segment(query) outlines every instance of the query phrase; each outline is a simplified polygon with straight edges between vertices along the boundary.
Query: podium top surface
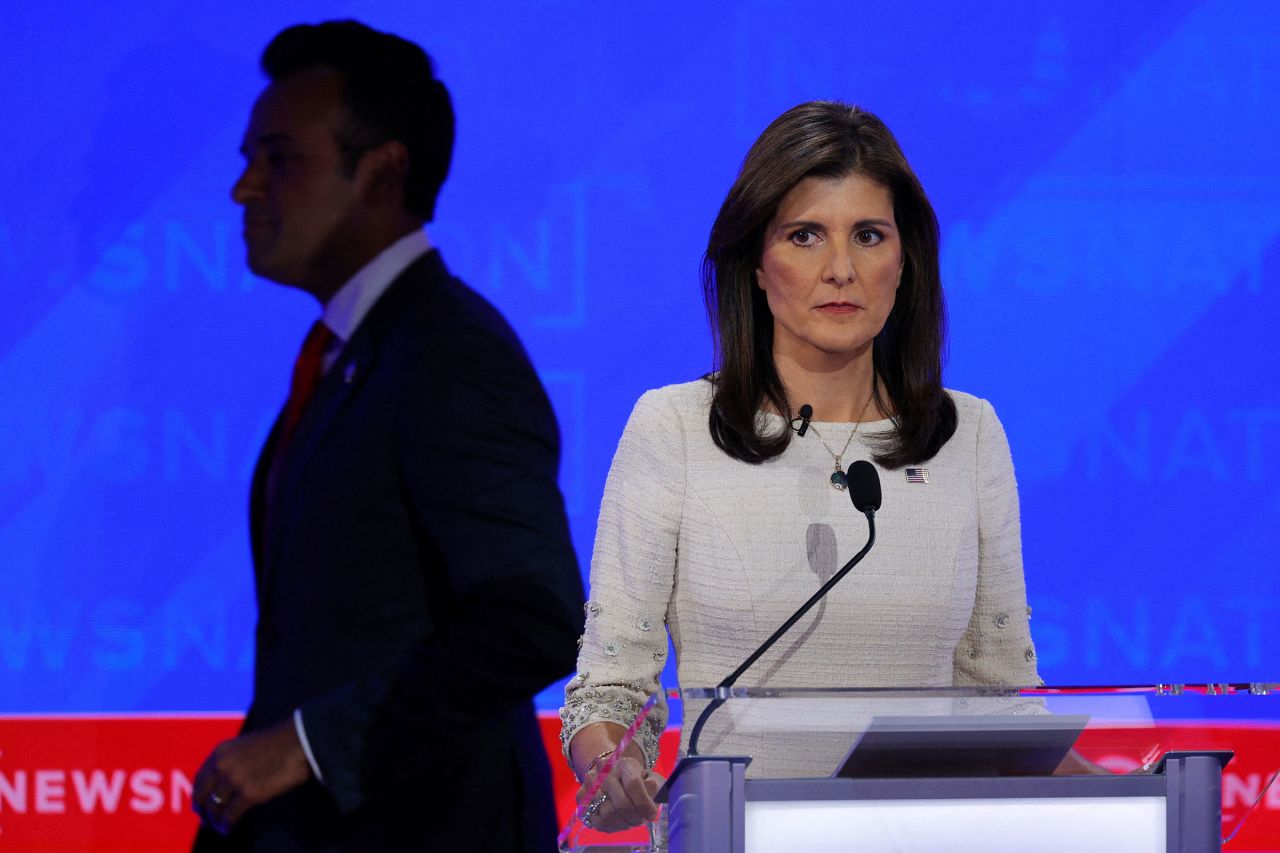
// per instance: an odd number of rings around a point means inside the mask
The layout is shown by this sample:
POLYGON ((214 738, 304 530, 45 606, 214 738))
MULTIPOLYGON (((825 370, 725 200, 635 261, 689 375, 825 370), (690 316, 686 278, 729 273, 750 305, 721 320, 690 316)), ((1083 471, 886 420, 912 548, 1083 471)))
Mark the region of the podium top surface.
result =
POLYGON ((1198 683, 1165 683, 1134 685, 1045 685, 1023 686, 990 685, 960 686, 744 686, 721 687, 693 686, 672 692, 672 697, 688 700, 735 699, 842 698, 874 700, 878 699, 987 698, 1066 696, 1126 697, 1270 697, 1273 701, 1280 702, 1280 682, 1202 682, 1198 683))

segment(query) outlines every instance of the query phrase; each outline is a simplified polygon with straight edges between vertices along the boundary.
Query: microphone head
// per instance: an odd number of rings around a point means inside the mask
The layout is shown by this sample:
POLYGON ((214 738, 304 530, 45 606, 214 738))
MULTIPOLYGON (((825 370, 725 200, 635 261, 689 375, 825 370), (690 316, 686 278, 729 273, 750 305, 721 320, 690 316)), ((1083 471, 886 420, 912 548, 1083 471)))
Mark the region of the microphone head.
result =
POLYGON ((860 513, 874 512, 880 508, 882 498, 880 480, 875 466, 867 460, 857 460, 850 465, 847 474, 848 492, 855 507, 860 513))
POLYGON ((800 437, 804 437, 810 427, 810 419, 812 418, 813 412, 811 405, 807 404, 803 404, 799 409, 799 415, 798 420, 801 422, 797 428, 794 418, 791 422, 791 428, 795 430, 800 437))

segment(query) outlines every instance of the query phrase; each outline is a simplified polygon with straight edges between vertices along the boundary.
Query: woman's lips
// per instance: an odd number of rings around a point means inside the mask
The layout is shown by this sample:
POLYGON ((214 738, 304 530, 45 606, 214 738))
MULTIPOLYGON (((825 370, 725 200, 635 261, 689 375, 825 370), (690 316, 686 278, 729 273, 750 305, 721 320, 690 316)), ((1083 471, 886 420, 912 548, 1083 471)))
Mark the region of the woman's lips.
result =
POLYGON ((817 310, 827 313, 838 314, 847 314, 856 312, 862 310, 860 307, 852 303, 842 302, 837 302, 833 303, 827 303, 817 306, 817 310))

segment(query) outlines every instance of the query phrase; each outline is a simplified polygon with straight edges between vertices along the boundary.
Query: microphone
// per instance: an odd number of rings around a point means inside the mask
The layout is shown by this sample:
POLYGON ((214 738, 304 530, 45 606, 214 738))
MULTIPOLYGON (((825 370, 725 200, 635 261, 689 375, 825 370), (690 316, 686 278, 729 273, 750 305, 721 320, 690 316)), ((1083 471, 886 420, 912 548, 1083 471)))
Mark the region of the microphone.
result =
POLYGON ((790 424, 791 428, 797 432, 798 436, 804 437, 810 427, 810 422, 813 415, 813 408, 808 404, 803 404, 799 409, 799 417, 791 420, 790 424), (796 426, 796 420, 800 420, 800 426, 796 426))
POLYGON ((849 495, 856 509, 871 518, 880 507, 882 499, 881 485, 876 468, 871 463, 864 460, 858 460, 851 464, 847 474, 849 495))
POLYGON ((871 549, 875 542, 875 513, 880 507, 882 496, 880 482, 875 466, 865 460, 858 460, 851 464, 847 472, 849 495, 856 509, 864 514, 868 522, 869 534, 865 546, 825 583, 739 666, 716 687, 715 696, 698 717, 691 732, 688 755, 698 756, 697 745, 701 731, 710 715, 729 697, 729 690, 740 676, 768 650, 837 584, 871 549))

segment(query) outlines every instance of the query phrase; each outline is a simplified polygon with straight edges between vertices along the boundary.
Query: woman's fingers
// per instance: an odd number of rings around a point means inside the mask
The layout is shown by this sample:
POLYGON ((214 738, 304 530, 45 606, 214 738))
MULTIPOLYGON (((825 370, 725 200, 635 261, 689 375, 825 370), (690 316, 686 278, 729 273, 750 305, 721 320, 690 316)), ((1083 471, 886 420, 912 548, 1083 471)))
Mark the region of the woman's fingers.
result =
POLYGON ((634 825, 655 819, 658 810, 646 782, 648 773, 637 761, 634 768, 628 767, 618 778, 620 796, 617 801, 618 808, 626 817, 630 825, 634 825))
MULTIPOLYGON (((588 824, 591 828, 606 832, 614 832, 640 825, 656 818, 657 810, 653 797, 661 783, 660 776, 655 786, 649 779, 650 775, 639 761, 631 758, 624 758, 619 760, 605 780, 596 796, 588 824)), ((580 798, 592 785, 594 778, 589 778, 580 793, 580 798)))
POLYGON ((651 800, 656 797, 657 793, 667 781, 665 777, 653 772, 646 773, 645 782, 651 800))

